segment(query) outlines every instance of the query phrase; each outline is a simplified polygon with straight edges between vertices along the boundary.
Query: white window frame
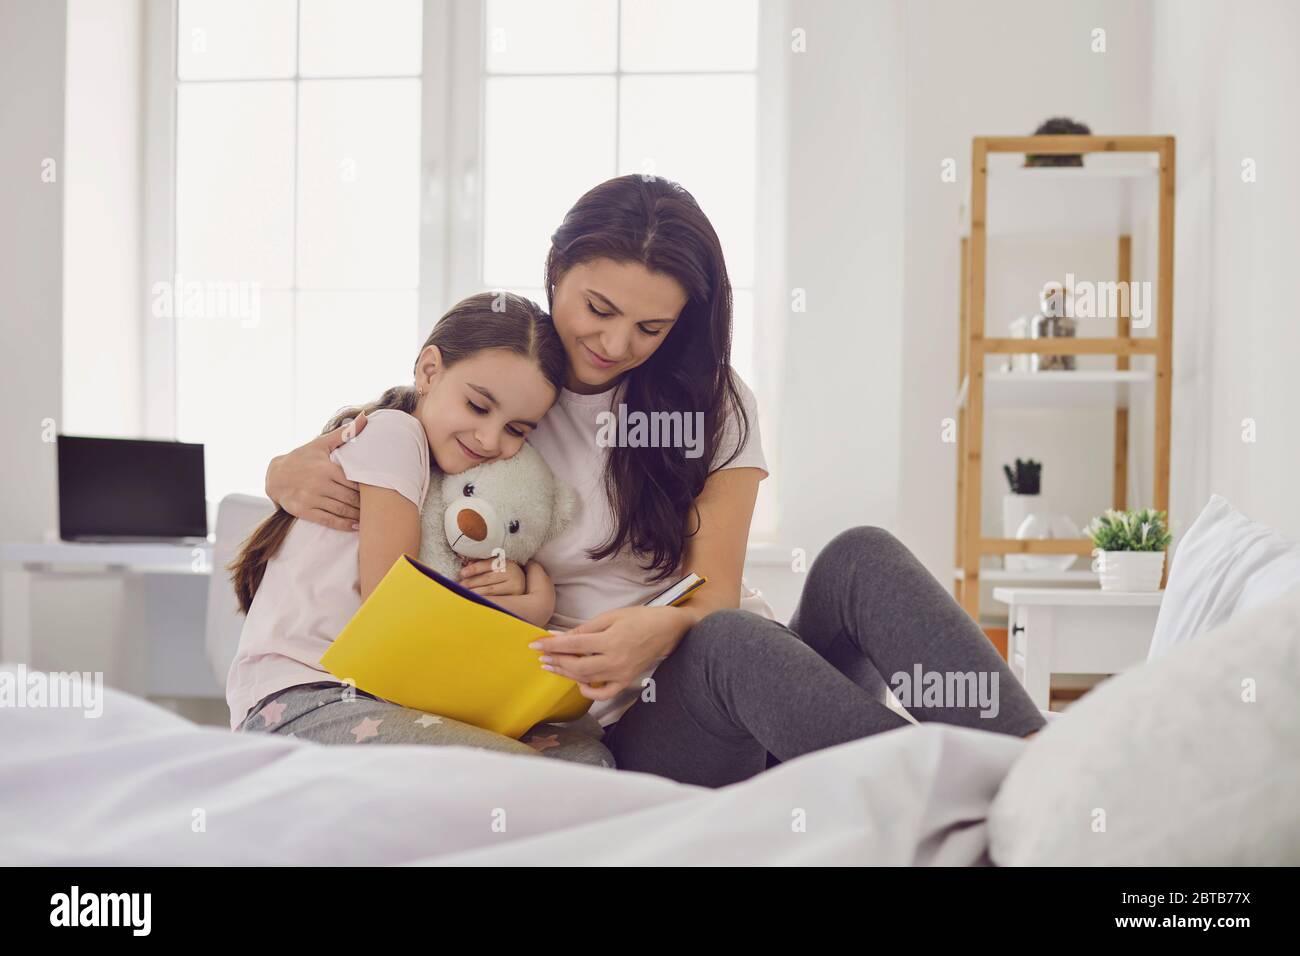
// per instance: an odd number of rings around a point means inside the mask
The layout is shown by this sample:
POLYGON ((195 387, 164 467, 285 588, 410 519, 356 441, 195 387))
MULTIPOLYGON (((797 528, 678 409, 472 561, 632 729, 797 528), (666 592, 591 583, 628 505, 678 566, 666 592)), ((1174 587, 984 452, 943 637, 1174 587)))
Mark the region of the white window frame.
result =
POLYGON ((142 284, 142 325, 143 427, 146 437, 169 439, 176 438, 176 323, 151 320, 151 288, 154 281, 170 281, 175 274, 176 219, 177 41, 179 13, 177 0, 144 3, 145 32, 144 111, 145 135, 144 139, 143 226, 144 247, 142 284))

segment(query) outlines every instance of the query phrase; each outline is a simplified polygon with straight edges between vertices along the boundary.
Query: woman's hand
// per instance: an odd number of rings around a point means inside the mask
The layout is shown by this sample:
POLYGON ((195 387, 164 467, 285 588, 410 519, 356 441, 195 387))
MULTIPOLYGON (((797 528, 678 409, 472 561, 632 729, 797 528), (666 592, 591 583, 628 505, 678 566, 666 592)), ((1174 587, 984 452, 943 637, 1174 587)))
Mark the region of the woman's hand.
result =
POLYGON ((287 454, 273 459, 266 474, 265 489, 267 496, 280 507, 296 517, 342 531, 354 531, 358 528, 360 501, 358 484, 348 481, 342 468, 329 457, 332 452, 364 430, 366 418, 363 412, 354 421, 321 436, 287 454))
POLYGON ((668 656, 695 622, 695 617, 682 608, 636 606, 607 611, 569 631, 554 631, 550 637, 540 639, 529 646, 542 652, 542 664, 545 669, 578 682, 584 696, 596 701, 610 700, 637 679, 646 670, 668 656))
POLYGON ((513 561, 507 561, 503 570, 494 570, 495 559, 484 559, 467 564, 460 570, 459 583, 481 595, 489 597, 522 595, 528 592, 525 570, 513 561))

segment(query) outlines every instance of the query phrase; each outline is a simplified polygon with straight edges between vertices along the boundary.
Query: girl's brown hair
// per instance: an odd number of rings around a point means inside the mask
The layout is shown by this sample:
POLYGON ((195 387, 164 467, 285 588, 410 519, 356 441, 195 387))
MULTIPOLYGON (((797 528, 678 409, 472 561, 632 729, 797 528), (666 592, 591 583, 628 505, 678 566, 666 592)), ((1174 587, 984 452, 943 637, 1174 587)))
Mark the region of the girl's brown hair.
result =
MULTIPOLYGON (((530 300, 512 293, 481 293, 462 300, 441 317, 419 352, 434 344, 440 351, 443 367, 449 367, 485 349, 502 349, 533 360, 558 395, 566 378, 567 360, 565 350, 548 314, 530 300)), ((259 525, 245 541, 237 558, 228 566, 241 610, 246 614, 261 583, 268 561, 277 553, 296 518, 280 506, 275 513, 259 525)), ((414 385, 389 387, 378 399, 363 406, 344 408, 325 424, 322 435, 365 413, 390 408, 413 414, 419 397, 414 385)))

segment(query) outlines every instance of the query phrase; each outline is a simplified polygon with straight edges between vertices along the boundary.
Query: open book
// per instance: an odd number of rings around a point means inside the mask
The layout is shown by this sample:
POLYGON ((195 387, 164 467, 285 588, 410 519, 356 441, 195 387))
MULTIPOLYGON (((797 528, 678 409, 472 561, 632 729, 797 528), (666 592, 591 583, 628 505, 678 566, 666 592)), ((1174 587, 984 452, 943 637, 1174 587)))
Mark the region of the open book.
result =
MULTIPOLYGON (((575 682, 541 669, 537 653, 526 645, 549 633, 404 554, 398 559, 319 661, 329 673, 385 700, 415 709, 465 722, 518 739, 536 723, 572 721, 586 712, 591 704, 575 682)), ((680 604, 707 580, 690 573, 646 602, 647 607, 680 604)))

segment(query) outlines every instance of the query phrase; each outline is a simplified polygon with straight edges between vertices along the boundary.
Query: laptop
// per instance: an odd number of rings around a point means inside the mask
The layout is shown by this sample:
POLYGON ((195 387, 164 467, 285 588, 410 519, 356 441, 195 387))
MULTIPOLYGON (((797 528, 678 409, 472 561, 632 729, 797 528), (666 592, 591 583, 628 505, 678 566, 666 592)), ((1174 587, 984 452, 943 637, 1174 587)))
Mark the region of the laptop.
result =
POLYGON ((65 436, 57 436, 58 495, 61 539, 68 541, 93 542, 164 542, 195 543, 205 540, 208 532, 205 490, 204 445, 181 442, 65 436))

